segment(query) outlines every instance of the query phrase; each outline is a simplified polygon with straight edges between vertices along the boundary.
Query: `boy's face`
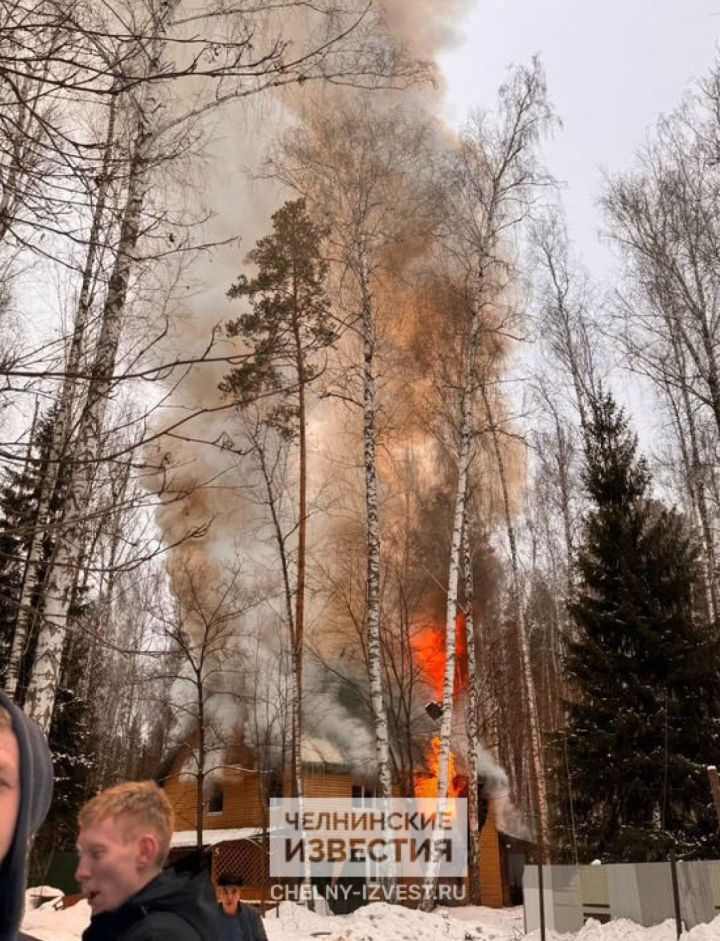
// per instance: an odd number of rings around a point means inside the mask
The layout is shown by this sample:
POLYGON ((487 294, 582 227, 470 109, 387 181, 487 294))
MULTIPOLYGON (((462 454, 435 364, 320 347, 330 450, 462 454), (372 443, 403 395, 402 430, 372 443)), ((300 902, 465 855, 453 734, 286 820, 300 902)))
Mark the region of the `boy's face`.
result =
POLYGON ((151 881, 161 868, 157 865, 158 841, 154 835, 133 826, 134 821, 121 818, 104 818, 81 828, 77 843, 79 863, 75 876, 88 900, 93 915, 116 910, 151 881))
POLYGON ((9 722, 0 717, 0 863, 3 861, 12 844, 15 832, 20 801, 20 762, 18 742, 9 722))
POLYGON ((236 915, 239 906, 240 896, 240 889, 236 886, 219 886, 217 889, 217 898, 221 905, 224 913, 227 915, 236 915))

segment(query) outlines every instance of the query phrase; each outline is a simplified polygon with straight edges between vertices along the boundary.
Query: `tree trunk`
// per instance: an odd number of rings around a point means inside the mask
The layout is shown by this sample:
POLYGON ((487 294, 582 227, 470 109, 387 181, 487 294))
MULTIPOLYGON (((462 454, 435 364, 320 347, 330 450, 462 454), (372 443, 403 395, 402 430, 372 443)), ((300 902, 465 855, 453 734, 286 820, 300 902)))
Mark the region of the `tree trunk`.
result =
POLYGON ((531 767, 535 788, 535 804, 538 820, 541 853, 544 859, 549 846, 550 828, 541 734, 536 694, 531 662, 520 582, 516 538, 511 514, 509 494, 505 464, 499 435, 486 389, 481 385, 481 393, 491 435, 502 491, 504 516, 510 551, 511 575, 511 607, 516 626, 518 650, 520 658, 523 695, 529 727, 531 767))
POLYGON ((380 533, 376 455, 374 350, 375 340, 375 326, 373 316, 373 302, 366 253, 363 245, 360 251, 360 275, 362 298, 363 374, 363 430, 367 528, 366 533, 367 558, 366 617, 367 653, 370 693, 375 735, 377 774, 380 796, 389 800, 392 794, 392 780, 390 762, 388 721, 382 682, 382 653, 380 633, 380 596, 381 578, 380 533))
MULTIPOLYGON (((474 305, 470 327, 467 361, 460 403, 460 421, 458 434, 457 479, 448 571, 448 583, 446 604, 445 645, 445 665, 443 689, 443 710, 440 728, 440 750, 439 755, 437 807, 438 816, 445 810, 448 793, 453 712, 453 697, 456 662, 456 624, 458 609, 458 591, 461 562, 461 543, 466 521, 466 507, 472 446, 471 418, 475 383, 473 376, 475 355, 480 328, 480 311, 474 305)), ((430 911, 434 902, 439 865, 439 843, 441 832, 437 826, 433 832, 432 856, 425 881, 420 909, 430 911)))
POLYGON ((100 453, 102 432, 114 371, 131 268, 141 228, 143 205, 148 184, 148 165, 151 137, 144 115, 139 113, 134 148, 128 172, 128 188, 114 264, 101 317, 101 327, 89 384, 87 399, 78 424, 77 444, 58 530, 61 534, 48 573, 43 622, 39 632, 36 654, 28 690, 27 710, 45 732, 49 729, 55 698, 61 657, 65 638, 73 574, 80 558, 82 547, 80 540, 84 515, 90 502, 94 466, 100 453))
POLYGON ((200 665, 195 677, 198 709, 198 748, 197 771, 196 808, 196 847, 199 854, 203 849, 204 830, 205 784, 206 749, 206 729, 205 718, 204 685, 202 672, 203 662, 201 657, 200 665))
POLYGON ((469 851, 469 904, 480 905, 480 832, 478 755, 480 744, 478 728, 478 688, 480 680, 475 645, 474 604, 474 583, 468 521, 467 514, 463 533, 462 551, 464 594, 465 628, 468 676, 468 686, 466 704, 466 724, 468 748, 468 807, 469 851))
POLYGON ((698 438, 695 416, 690 398, 684 352, 675 331, 672 335, 672 348, 680 378, 680 393, 687 437, 686 442, 680 415, 675 408, 671 390, 667 384, 665 391, 675 412, 679 439, 687 467, 688 488, 693 500, 698 526, 701 536, 703 550, 701 559, 708 611, 711 623, 716 623, 719 609, 716 579, 715 546, 708 510, 704 468, 698 438))
POLYGON ((307 498, 307 438, 306 415, 306 374, 297 308, 293 320, 293 327, 298 388, 298 445, 299 451, 298 514, 298 538, 293 649, 293 661, 295 673, 292 762, 293 784, 296 797, 303 795, 302 736, 303 676, 306 568, 307 522, 308 517, 307 498))
POLYGON ((46 471, 41 480, 36 524, 33 530, 24 571, 12 648, 5 683, 5 690, 12 698, 16 695, 23 655, 36 618, 33 601, 37 588, 45 538, 52 524, 51 505, 58 489, 58 481, 65 466, 72 463, 71 428, 72 412, 78 398, 79 373, 81 369, 85 334, 93 296, 93 288, 101 242, 100 235, 104 221, 106 204, 111 176, 110 170, 115 132, 115 103, 113 99, 110 108, 100 181, 91 226, 73 332, 65 368, 65 375, 60 392, 56 419, 52 431, 49 458, 46 471))
MULTIPOLYGON (((298 612, 297 599, 294 607, 290 567, 271 470, 269 466, 264 442, 254 433, 251 438, 260 465, 281 566, 285 607, 291 646, 291 668, 289 678, 290 738, 290 795, 298 800, 298 814, 303 817, 304 777, 302 755, 302 660, 304 645, 298 638, 295 620, 298 612)), ((309 888, 311 884, 311 870, 306 851, 304 867, 304 884, 309 888)), ((298 511, 307 519, 307 509, 304 500, 298 511)), ((301 472, 301 488, 306 489, 305 476, 301 472)), ((313 908, 312 896, 308 893, 309 907, 313 908)), ((305 833, 303 829, 301 837, 305 845, 305 833)), ((305 416, 303 398, 303 425, 305 416)), ((296 584, 301 580, 298 572, 296 584)), ((303 546, 303 568, 304 564, 304 550, 303 546)))

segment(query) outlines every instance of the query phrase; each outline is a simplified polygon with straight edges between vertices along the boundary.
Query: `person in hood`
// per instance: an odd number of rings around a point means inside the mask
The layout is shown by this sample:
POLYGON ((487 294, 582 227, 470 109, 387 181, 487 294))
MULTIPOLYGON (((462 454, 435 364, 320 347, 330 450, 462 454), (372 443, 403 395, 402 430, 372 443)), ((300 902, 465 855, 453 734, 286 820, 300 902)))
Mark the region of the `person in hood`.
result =
POLYGON ((217 880, 217 896, 221 911, 221 941, 268 941, 261 915, 255 908, 240 899, 240 889, 243 884, 242 877, 229 873, 224 873, 217 880))
POLYGON ((84 805, 79 814, 79 834, 77 842, 79 864, 75 874, 92 912, 90 924, 82 935, 83 941, 219 941, 218 916, 207 888, 205 874, 182 873, 162 868, 168 856, 173 827, 173 811, 165 793, 152 781, 123 783, 102 792, 84 805))
POLYGON ((40 730, 4 692, 0 691, 0 941, 15 941, 23 912, 26 878, 27 855, 30 841, 44 820, 50 807, 53 781, 52 759, 45 738, 40 730))

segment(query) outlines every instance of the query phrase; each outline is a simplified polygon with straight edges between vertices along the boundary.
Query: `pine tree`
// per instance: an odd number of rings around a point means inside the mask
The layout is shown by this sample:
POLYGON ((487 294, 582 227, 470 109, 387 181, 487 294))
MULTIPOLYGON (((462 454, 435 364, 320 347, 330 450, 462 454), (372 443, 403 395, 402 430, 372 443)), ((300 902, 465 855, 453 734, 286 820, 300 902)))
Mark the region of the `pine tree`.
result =
POLYGON ((596 403, 588 437, 584 484, 593 505, 585 520, 584 539, 578 558, 578 591, 570 610, 577 632, 565 663, 575 696, 568 704, 568 726, 556 777, 566 798, 572 797, 580 856, 617 861, 651 861, 665 858, 671 846, 684 858, 715 856, 720 846, 705 766, 720 762, 720 651, 713 631, 694 607, 694 596, 701 577, 694 547, 681 516, 649 498, 651 478, 624 414, 607 394, 596 403))
MULTIPOLYGON (((264 422, 288 442, 297 442, 298 468, 297 510, 297 547, 295 565, 295 584, 291 586, 285 536, 279 531, 275 508, 273 513, 284 581, 288 624, 291 636, 293 665, 291 676, 292 722, 292 772, 293 794, 302 796, 302 762, 300 757, 306 577, 308 506, 307 407, 308 389, 321 373, 323 353, 337 339, 331 320, 330 301, 326 292, 327 264, 321 254, 322 243, 328 232, 310 218, 303 198, 285 203, 272 217, 273 232, 259 240, 246 259, 257 267, 257 275, 250 279, 243 274, 227 293, 230 298, 248 298, 250 311, 227 325, 229 336, 243 337, 251 352, 247 362, 226 376, 220 387, 222 392, 235 398, 239 407, 244 408, 259 396, 269 397, 264 422)), ((265 464, 268 454, 259 454, 260 462, 265 464)), ((275 505, 275 497, 268 494, 269 501, 275 505)))

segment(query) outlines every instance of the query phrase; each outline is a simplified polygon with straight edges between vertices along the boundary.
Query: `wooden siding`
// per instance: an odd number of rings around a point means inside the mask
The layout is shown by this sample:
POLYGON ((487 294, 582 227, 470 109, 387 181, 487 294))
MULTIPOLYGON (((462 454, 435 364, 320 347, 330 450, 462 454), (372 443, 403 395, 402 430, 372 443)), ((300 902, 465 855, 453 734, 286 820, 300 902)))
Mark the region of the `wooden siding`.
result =
POLYGON ((479 877, 480 885, 481 904, 488 907, 501 908, 506 904, 507 888, 504 884, 499 836, 492 813, 490 813, 481 832, 480 841, 480 873, 479 877))
POLYGON ((351 798, 353 781, 352 777, 349 773, 327 772, 320 770, 308 769, 305 774, 305 795, 309 798, 333 797, 338 798, 351 798))
MULTIPOLYGON (((264 810, 260 795, 258 774, 254 772, 227 770, 221 780, 224 792, 223 811, 219 814, 205 814, 204 826, 207 830, 233 828, 262 827, 264 823, 264 810)), ((490 907, 499 908, 509 904, 509 888, 505 877, 499 835, 491 812, 488 817, 481 833, 480 844, 480 882, 481 904, 490 907)), ((196 785, 193 778, 180 776, 182 760, 180 756, 163 786, 175 811, 175 830, 193 830, 196 825, 196 785)), ((350 772, 326 771, 316 767, 309 767, 305 773, 305 793, 308 798, 351 798, 354 781, 350 772)), ((287 778, 284 785, 290 785, 287 778)))
MULTIPOLYGON (((262 827, 264 823, 264 805, 260 795, 261 778, 256 772, 227 769, 222 776, 213 777, 223 788, 223 810, 218 813, 210 813, 206 810, 203 823, 204 828, 209 830, 235 828, 262 827)), ((178 759, 171 773, 164 782, 163 786, 175 812, 175 831, 196 829, 197 821, 196 796, 196 782, 194 778, 180 774, 183 759, 178 759)))

